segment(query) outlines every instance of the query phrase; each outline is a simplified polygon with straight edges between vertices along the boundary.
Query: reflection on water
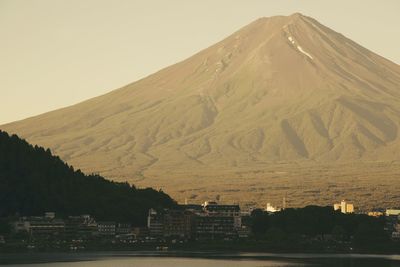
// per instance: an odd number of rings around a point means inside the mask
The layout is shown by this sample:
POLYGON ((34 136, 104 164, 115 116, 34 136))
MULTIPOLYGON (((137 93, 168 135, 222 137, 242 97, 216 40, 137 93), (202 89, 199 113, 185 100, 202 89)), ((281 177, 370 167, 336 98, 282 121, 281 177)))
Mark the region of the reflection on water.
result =
MULTIPOLYGON (((298 266, 305 266, 301 264, 293 264, 285 262, 276 261, 246 260, 229 260, 207 259, 170 258, 146 258, 140 257, 138 258, 106 259, 98 261, 94 261, 67 263, 32 264, 28 267, 37 267, 41 266, 54 267, 122 267, 208 267, 212 266, 227 267, 275 267, 298 266)), ((14 266, 28 266, 26 265, 11 265, 14 266)))
POLYGON ((89 253, 85 254, 44 254, 0 255, 0 263, 6 263, 10 266, 39 267, 39 266, 50 267, 189 267, 208 267, 212 266, 225 267, 283 267, 306 266, 347 267, 400 267, 400 256, 353 255, 311 254, 262 254, 264 253, 243 254, 178 254, 126 253, 112 254, 89 253))

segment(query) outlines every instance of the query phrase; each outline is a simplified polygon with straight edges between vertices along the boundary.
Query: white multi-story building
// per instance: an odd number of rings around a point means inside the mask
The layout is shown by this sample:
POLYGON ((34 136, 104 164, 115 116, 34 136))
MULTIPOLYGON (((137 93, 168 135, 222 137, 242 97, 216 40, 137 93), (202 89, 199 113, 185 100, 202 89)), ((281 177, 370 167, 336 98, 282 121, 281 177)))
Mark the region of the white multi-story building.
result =
POLYGON ((354 213, 354 205, 350 203, 348 203, 344 200, 342 200, 341 203, 335 203, 334 206, 333 205, 335 211, 338 210, 339 210, 343 213, 346 214, 350 213, 354 213))
POLYGON ((273 206, 269 203, 267 203, 267 206, 265 210, 266 211, 269 213, 274 213, 280 211, 281 211, 281 209, 273 206))
POLYGON ((385 213, 386 216, 400 216, 400 209, 387 209, 385 213))

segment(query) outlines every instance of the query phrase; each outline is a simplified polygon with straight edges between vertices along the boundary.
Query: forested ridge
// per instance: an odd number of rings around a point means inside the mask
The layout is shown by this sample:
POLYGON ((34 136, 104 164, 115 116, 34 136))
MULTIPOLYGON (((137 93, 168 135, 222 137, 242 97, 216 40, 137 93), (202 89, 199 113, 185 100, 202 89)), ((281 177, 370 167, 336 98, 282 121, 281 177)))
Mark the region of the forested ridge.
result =
POLYGON ((289 208, 273 214, 260 210, 253 210, 251 218, 252 231, 255 237, 258 241, 267 243, 271 248, 282 249, 292 248, 297 249, 307 246, 307 243, 314 242, 317 249, 322 249, 329 248, 339 250, 345 250, 351 247, 359 250, 357 251, 368 251, 379 252, 398 249, 398 243, 390 242, 389 233, 385 231, 385 217, 382 216, 378 218, 362 214, 344 214, 339 211, 334 211, 333 207, 308 206, 303 208, 289 208))
POLYGON ((63 162, 59 157, 53 155, 49 149, 31 145, 17 136, 9 134, 0 130, 0 217, 19 215, 41 215, 47 211, 54 211, 62 216, 85 214, 90 214, 99 220, 109 220, 132 223, 134 225, 145 225, 148 208, 155 208, 170 207, 177 204, 167 194, 150 188, 139 189, 132 185, 110 181, 98 175, 87 175, 63 162))

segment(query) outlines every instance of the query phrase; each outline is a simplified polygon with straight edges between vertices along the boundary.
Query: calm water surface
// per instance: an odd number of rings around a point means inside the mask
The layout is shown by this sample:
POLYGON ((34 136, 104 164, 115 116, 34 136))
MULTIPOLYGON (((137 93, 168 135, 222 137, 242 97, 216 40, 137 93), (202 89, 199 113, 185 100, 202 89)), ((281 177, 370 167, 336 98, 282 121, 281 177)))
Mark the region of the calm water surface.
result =
POLYGON ((275 267, 316 266, 349 267, 400 267, 400 255, 386 256, 371 255, 309 254, 279 254, 257 253, 229 254, 192 253, 188 254, 164 253, 86 253, 84 254, 14 254, 0 255, 0 264, 8 266, 43 267, 208 267, 212 266, 229 267, 275 267))

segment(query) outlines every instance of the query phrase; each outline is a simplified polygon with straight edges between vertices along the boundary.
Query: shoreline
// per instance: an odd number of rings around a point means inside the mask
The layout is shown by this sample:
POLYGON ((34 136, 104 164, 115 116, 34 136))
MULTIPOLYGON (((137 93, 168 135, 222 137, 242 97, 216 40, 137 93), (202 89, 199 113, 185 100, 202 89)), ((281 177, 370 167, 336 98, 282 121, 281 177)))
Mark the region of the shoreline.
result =
POLYGON ((88 252, 39 252, 17 253, 0 253, 0 265, 17 264, 38 264, 43 263, 74 262, 95 261, 116 258, 132 258, 136 257, 141 258, 151 257, 160 258, 165 257, 176 258, 180 258, 226 260, 266 260, 309 261, 325 259, 379 259, 400 262, 400 254, 373 254, 351 253, 282 253, 260 252, 227 252, 193 251, 92 251, 88 252))

